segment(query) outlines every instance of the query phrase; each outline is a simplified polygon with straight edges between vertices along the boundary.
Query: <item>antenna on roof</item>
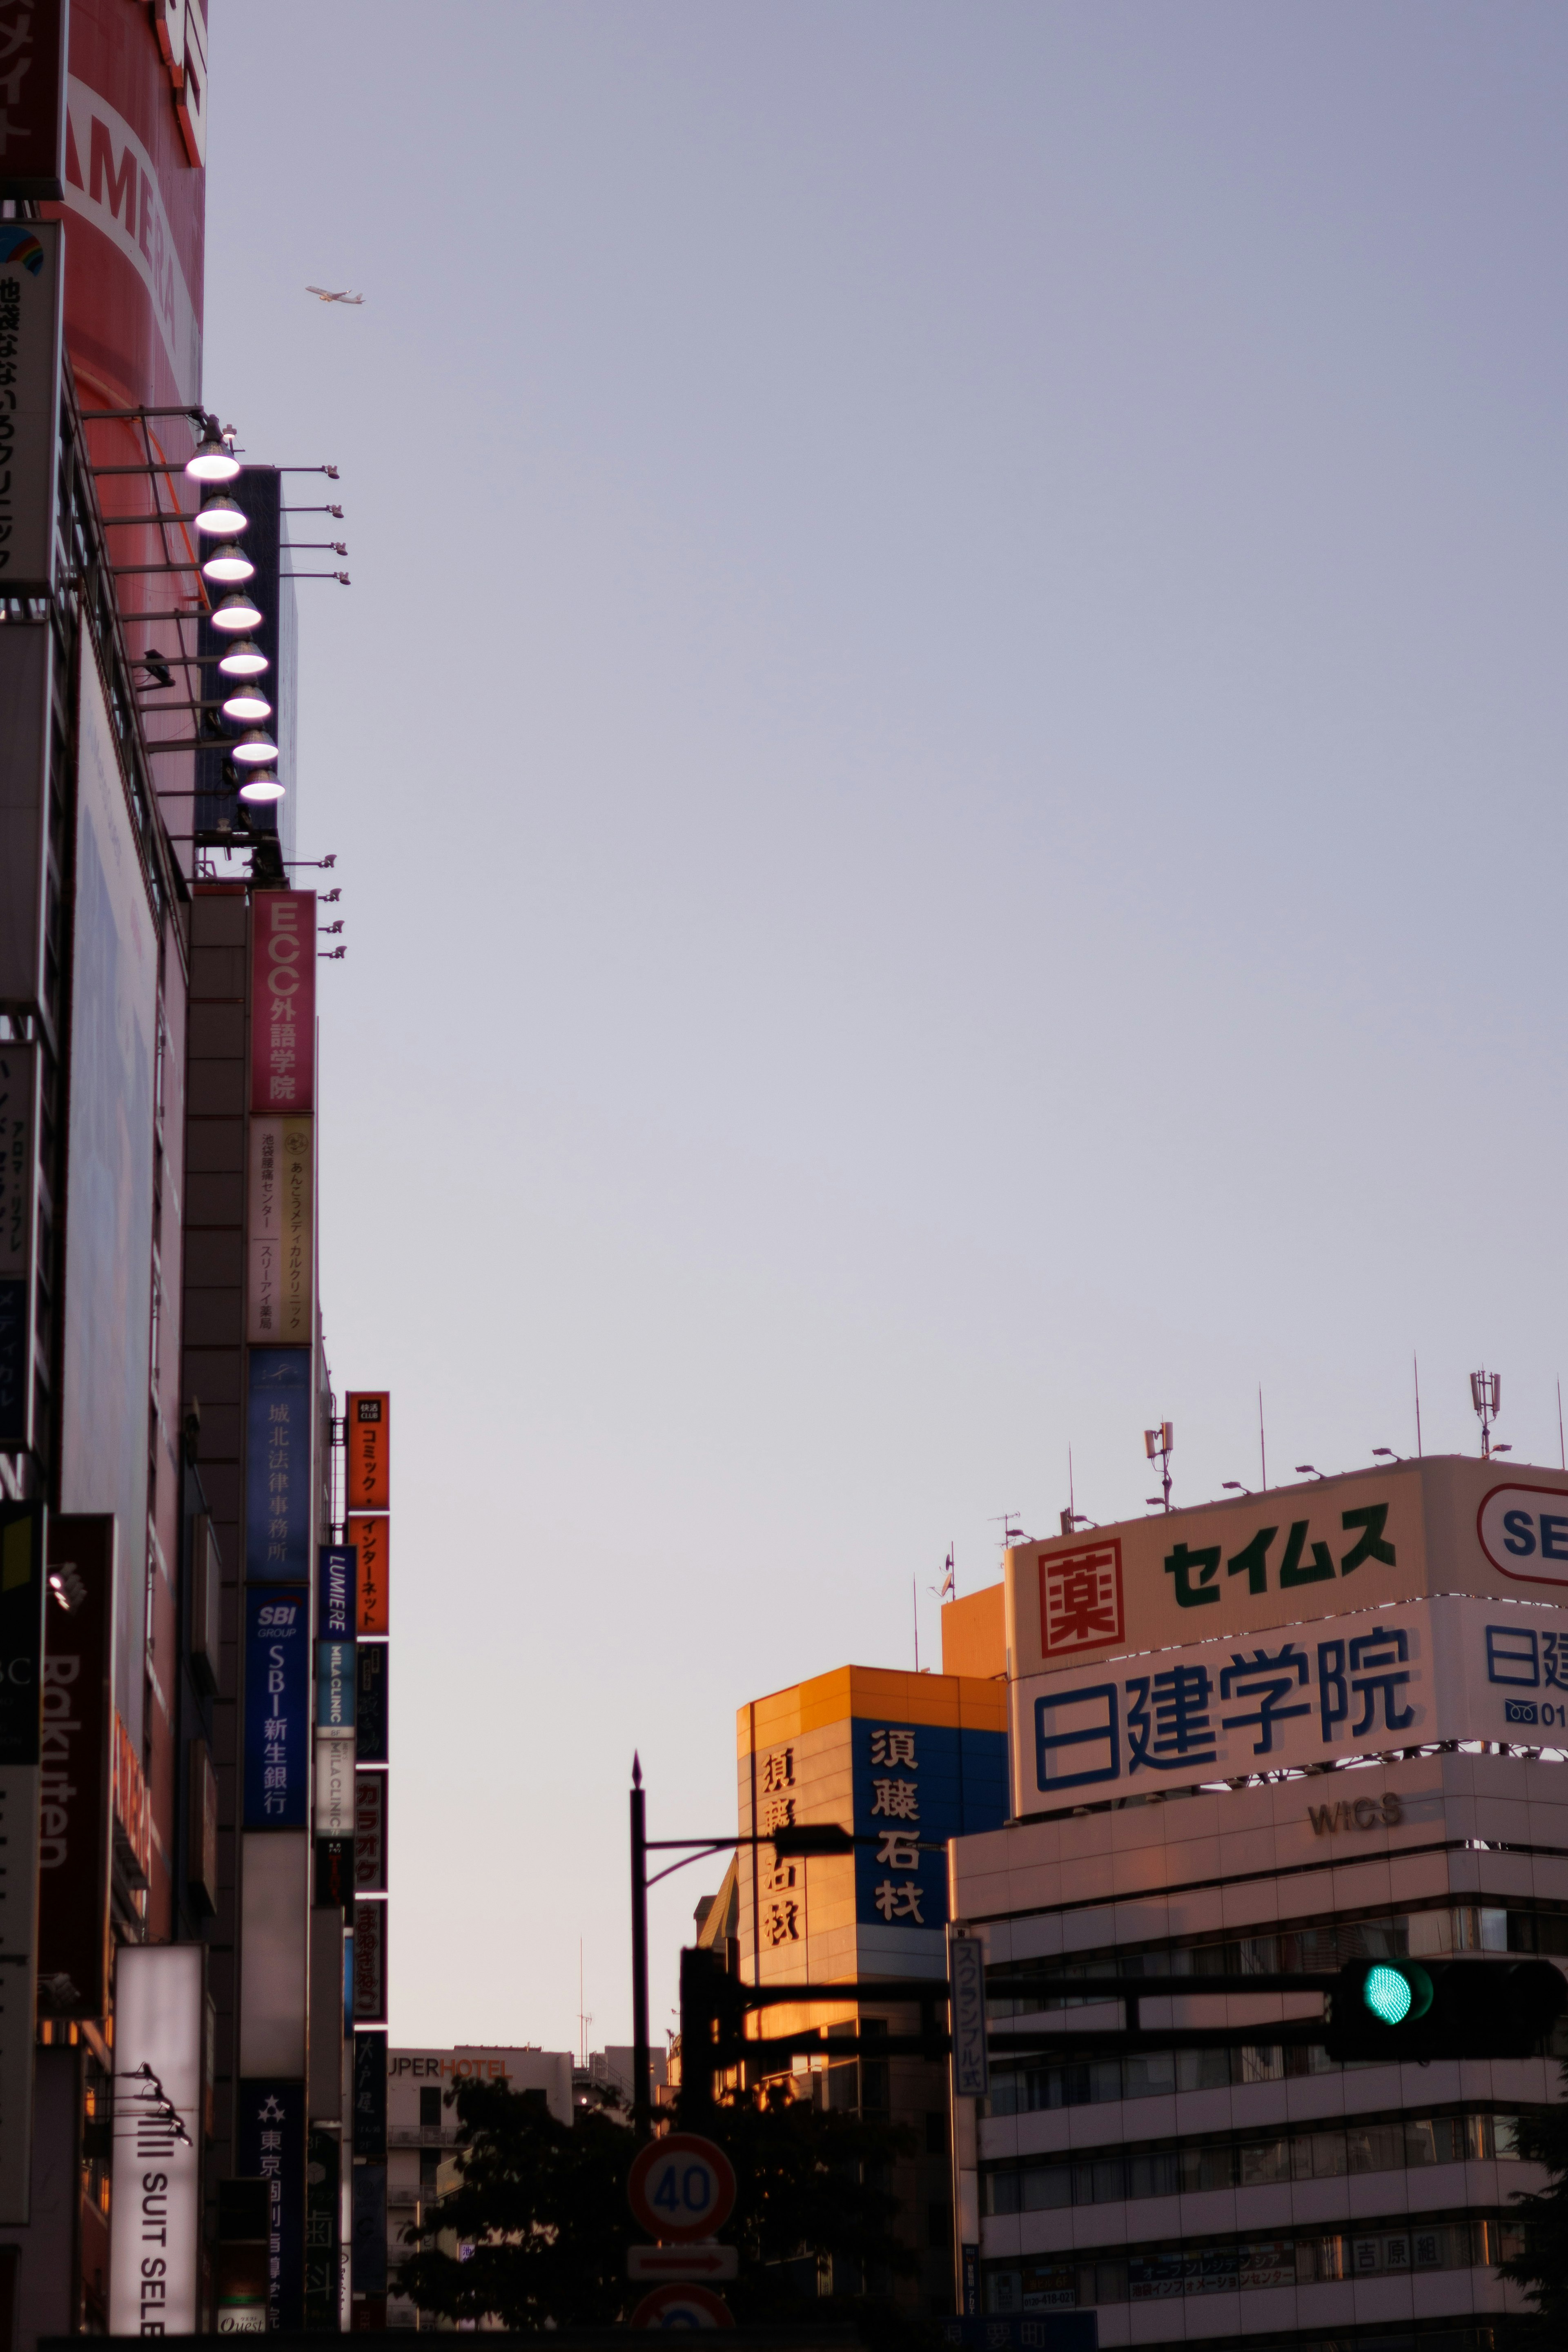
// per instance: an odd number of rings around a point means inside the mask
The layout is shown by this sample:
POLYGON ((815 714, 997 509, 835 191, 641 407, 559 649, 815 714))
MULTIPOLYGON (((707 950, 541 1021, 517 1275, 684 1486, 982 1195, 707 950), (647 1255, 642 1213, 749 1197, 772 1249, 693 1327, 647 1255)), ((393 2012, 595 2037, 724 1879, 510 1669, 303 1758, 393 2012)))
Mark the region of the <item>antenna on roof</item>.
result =
MULTIPOLYGON (((1143 1431, 1146 1456, 1152 1462, 1158 1461, 1160 1465, 1163 1493, 1163 1507, 1166 1513, 1170 1511, 1172 1481, 1169 1464, 1173 1446, 1173 1423, 1163 1422, 1155 1427, 1143 1431)), ((1147 1498, 1152 1506, 1161 1503, 1162 1497, 1147 1498)))
MULTIPOLYGON (((1500 1409, 1500 1375, 1482 1370, 1472 1373, 1469 1381, 1473 1409, 1481 1422, 1481 1458, 1489 1459, 1492 1453, 1491 1426, 1500 1409)), ((1499 1451, 1511 1451, 1511 1447, 1501 1447, 1499 1451)))

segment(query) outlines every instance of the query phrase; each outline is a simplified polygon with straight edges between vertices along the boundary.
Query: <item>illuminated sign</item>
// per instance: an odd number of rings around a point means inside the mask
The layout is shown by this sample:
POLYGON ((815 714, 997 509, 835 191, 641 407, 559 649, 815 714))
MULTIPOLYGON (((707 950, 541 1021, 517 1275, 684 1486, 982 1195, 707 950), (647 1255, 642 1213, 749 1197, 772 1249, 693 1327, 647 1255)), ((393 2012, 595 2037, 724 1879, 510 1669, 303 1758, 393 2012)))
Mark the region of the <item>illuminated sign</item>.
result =
POLYGON ((323 1639, 353 1638, 354 1631, 354 1580, 357 1565, 353 1546, 323 1547, 319 1553, 318 1589, 318 1635, 323 1639))
POLYGON ((199 2326, 200 2182, 205 1949, 202 1945, 121 1946, 115 1959, 115 2074, 109 2327, 114 2336, 188 2336, 199 2326))

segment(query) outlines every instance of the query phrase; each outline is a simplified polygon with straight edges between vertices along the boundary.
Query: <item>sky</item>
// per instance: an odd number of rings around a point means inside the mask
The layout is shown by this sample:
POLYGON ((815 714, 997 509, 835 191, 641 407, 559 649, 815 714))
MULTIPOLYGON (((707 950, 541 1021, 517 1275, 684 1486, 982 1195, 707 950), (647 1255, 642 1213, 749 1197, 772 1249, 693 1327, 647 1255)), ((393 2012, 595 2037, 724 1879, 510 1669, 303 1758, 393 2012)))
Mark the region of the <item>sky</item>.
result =
MULTIPOLYGON (((1069 1497, 1100 1522, 1145 1509, 1144 1427, 1171 1419, 1177 1504, 1257 1478, 1259 1388, 1272 1476, 1415 1450, 1415 1367, 1427 1452, 1477 1449, 1467 1374, 1497 1368, 1514 1459, 1558 1463, 1564 1333, 1563 1033, 1568 562, 1568 291, 1558 248, 1568 184, 1568 14, 1549 4, 867 0, 449 0, 447 6, 220 0, 212 26, 205 394, 258 462, 337 463, 353 587, 302 581, 299 854, 335 856, 345 957, 321 966, 322 1287, 334 1383, 393 1392, 391 2033, 400 2044, 629 2040, 626 1789, 638 1750, 656 1836, 733 1830, 737 1707, 839 1664, 940 1659, 936 1586, 951 1543, 962 1592, 997 1579, 1002 1517, 1051 1534, 1069 1497), (363 290, 363 308, 318 304, 308 284, 363 290)), ((673 2025, 678 1945, 719 1872, 700 1864, 653 1899, 653 2026, 673 2025)))

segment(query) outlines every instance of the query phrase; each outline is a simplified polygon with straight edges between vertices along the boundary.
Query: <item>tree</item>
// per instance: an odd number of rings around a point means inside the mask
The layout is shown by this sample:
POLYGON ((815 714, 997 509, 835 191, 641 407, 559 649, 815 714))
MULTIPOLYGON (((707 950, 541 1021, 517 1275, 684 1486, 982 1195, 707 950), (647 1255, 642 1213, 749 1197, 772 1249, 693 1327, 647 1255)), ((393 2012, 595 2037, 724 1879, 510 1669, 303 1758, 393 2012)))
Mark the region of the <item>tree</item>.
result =
MULTIPOLYGON (((626 2179, 635 2147, 620 2103, 597 2087, 570 2126, 560 2123, 540 2100, 493 2084, 465 2082, 447 2095, 459 2117, 458 2185, 423 2224, 417 2252, 404 2264, 400 2284, 421 2309, 454 2318, 495 2315, 519 2332, 607 2322, 627 2315, 640 2291, 626 2283, 626 2248, 637 2235, 626 2204, 626 2179), (434 2242, 449 2233, 459 2244, 456 2257, 434 2242)), ((857 2315, 875 2338, 891 2315, 885 2302, 863 2293, 866 2279, 914 2270, 916 2259, 892 2232, 897 2200, 879 2184, 885 2166, 909 2144, 908 2136, 843 2113, 826 2113, 777 2084, 760 2095, 741 2095, 705 2115, 700 2126, 724 2146, 737 2174, 737 2205, 722 2236, 741 2250, 741 2279, 722 2290, 741 2320, 857 2315), (816 2264, 826 2257, 862 2291, 819 2297, 816 2264)), ((900 2321, 899 2343, 918 2341, 906 2318, 900 2321)))
MULTIPOLYGON (((1517 2119, 1517 2147, 1521 2158, 1543 2166, 1553 2178, 1543 2191, 1516 2193, 1512 2202, 1524 2233, 1522 2252, 1498 2265, 1500 2275, 1531 2292, 1536 2302, 1536 2326, 1531 2336, 1543 2345, 1561 2346, 1568 2337, 1568 2105, 1559 2105, 1517 2119)), ((1568 2066, 1562 2071, 1568 2088, 1568 2066)))

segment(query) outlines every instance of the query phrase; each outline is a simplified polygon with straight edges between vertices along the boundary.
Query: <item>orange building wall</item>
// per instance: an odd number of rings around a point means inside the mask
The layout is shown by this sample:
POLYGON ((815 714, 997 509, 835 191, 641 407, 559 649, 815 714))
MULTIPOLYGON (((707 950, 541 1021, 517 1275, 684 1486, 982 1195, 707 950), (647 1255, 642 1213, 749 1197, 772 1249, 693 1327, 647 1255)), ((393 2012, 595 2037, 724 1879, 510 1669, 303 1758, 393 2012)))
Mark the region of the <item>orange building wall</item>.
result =
POLYGON ((1005 1585, 1001 1582, 945 1604, 941 1612, 943 1675, 990 1679, 1005 1676, 1006 1669, 1005 1622, 1005 1585))

